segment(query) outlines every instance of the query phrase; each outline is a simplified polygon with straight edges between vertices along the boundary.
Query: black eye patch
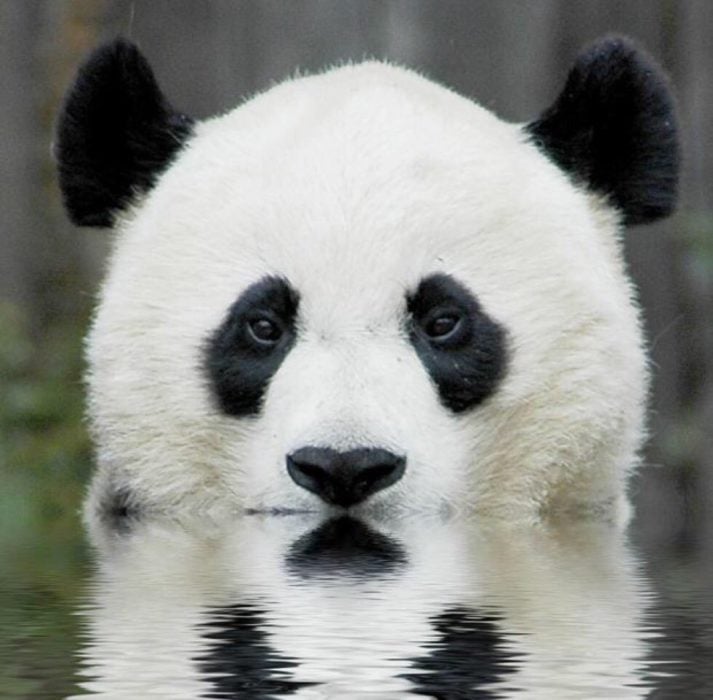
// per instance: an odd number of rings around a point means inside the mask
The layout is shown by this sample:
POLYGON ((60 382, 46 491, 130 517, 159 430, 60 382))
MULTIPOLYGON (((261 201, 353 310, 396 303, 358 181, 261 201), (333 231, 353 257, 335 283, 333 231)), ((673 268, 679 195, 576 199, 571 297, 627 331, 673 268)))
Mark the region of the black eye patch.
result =
POLYGON ((409 338, 422 363, 437 386, 442 404, 457 414, 479 405, 494 392, 505 373, 507 362, 506 334, 503 328, 486 314, 470 291, 448 274, 435 274, 422 279, 414 293, 407 295, 407 330, 409 338))
POLYGON ((221 326, 211 334, 205 346, 204 367, 213 393, 221 410, 228 415, 239 417, 257 414, 260 410, 264 393, 269 382, 294 344, 296 333, 295 327, 299 296, 284 278, 266 277, 247 288, 230 308, 221 326))

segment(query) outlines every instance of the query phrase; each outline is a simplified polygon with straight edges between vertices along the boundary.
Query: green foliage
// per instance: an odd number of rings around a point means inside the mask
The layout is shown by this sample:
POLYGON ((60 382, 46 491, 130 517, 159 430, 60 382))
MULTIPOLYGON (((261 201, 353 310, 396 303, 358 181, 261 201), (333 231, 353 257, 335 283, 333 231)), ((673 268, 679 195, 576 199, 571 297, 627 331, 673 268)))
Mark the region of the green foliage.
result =
POLYGON ((90 446, 83 419, 82 357, 81 339, 85 322, 58 323, 35 334, 16 308, 0 303, 0 473, 3 482, 0 491, 0 655, 0 696, 11 698, 64 697, 77 692, 77 649, 80 644, 82 620, 73 612, 83 595, 87 556, 79 514, 90 465, 90 446))
POLYGON ((28 324, 15 307, 0 304, 0 456, 0 468, 3 484, 0 495, 0 541, 19 542, 26 531, 50 524, 57 535, 65 528, 76 529, 76 515, 80 505, 90 463, 90 446, 83 418, 83 390, 81 380, 81 340, 83 323, 64 323, 44 329, 34 338, 28 324))

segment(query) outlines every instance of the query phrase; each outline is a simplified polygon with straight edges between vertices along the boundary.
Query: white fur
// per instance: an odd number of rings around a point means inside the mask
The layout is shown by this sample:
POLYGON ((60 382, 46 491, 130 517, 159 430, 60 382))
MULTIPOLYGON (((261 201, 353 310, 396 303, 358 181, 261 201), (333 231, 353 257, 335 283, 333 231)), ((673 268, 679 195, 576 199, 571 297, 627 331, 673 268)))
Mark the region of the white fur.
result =
POLYGON ((409 71, 371 61, 285 82, 223 116, 199 124, 193 139, 152 190, 117 225, 115 246, 88 347, 92 423, 100 451, 95 496, 110 483, 128 486, 141 500, 159 507, 326 508, 317 498, 292 482, 285 469, 285 454, 304 445, 382 447, 408 456, 402 481, 368 499, 363 508, 412 509, 467 508, 511 518, 532 519, 552 510, 603 509, 618 517, 625 513, 625 483, 641 440, 646 371, 636 308, 622 262, 617 214, 573 183, 529 142, 520 126, 504 123, 483 108, 409 71), (435 271, 451 274, 471 289, 487 312, 507 329, 512 356, 507 373, 496 394, 474 410, 455 416, 440 404, 433 384, 401 330, 405 293, 435 271), (217 410, 201 367, 204 343, 245 287, 270 273, 285 276, 301 294, 299 340, 269 385, 261 415, 245 419, 225 417, 217 410))

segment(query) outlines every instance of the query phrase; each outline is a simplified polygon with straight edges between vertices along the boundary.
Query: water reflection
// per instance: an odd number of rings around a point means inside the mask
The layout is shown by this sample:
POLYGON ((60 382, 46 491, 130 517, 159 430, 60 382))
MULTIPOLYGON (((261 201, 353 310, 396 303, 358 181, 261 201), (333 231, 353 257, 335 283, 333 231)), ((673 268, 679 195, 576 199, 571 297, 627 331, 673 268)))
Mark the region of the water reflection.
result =
POLYGON ((264 609, 248 604, 237 604, 223 608, 215 609, 209 613, 210 619, 200 637, 209 642, 208 650, 197 657, 201 671, 205 676, 213 681, 213 690, 204 697, 244 699, 287 696, 301 689, 315 684, 291 680, 290 673, 299 663, 279 653, 272 648, 268 632, 269 622, 264 609))
POLYGON ((291 573, 306 577, 353 577, 372 578, 386 575, 403 567, 408 561, 405 550, 399 541, 382 533, 359 520, 348 516, 329 519, 312 530, 296 539, 290 546, 286 558, 286 562, 291 573))
POLYGON ((99 557, 91 604, 85 610, 90 641, 84 650, 84 689, 96 698, 381 698, 489 698, 508 697, 577 698, 646 696, 655 679, 647 657, 650 632, 644 623, 650 594, 621 533, 603 524, 517 529, 435 517, 375 523, 343 518, 323 522, 293 515, 282 517, 248 516, 227 521, 116 521, 96 525, 92 533, 99 557))

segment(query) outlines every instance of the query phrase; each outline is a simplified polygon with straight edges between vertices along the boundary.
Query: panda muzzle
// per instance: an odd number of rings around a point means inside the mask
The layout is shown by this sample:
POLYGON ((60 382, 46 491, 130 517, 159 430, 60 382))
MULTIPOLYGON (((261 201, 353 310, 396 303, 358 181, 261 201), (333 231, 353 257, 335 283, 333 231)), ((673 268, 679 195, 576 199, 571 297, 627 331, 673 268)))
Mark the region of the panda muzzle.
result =
POLYGON ((287 456, 287 470, 290 476, 298 485, 315 494, 327 503, 347 508, 363 501, 373 494, 390 486, 399 480, 405 471, 406 459, 381 448, 359 448, 344 452, 328 448, 308 446, 300 449, 287 456))

